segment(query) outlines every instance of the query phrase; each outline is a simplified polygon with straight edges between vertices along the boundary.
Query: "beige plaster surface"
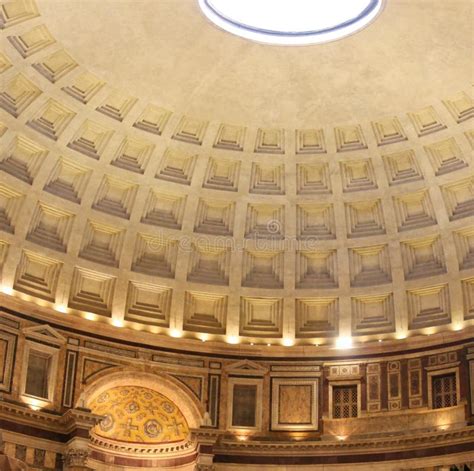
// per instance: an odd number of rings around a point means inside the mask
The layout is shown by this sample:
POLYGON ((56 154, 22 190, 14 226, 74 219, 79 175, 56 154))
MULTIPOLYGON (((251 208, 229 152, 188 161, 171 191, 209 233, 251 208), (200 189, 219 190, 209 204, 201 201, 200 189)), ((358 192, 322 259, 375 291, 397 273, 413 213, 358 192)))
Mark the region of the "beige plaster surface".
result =
POLYGON ((465 88, 473 82, 472 68, 466 66, 473 53, 472 31, 473 3, 469 0, 386 0, 385 8, 377 20, 363 31, 342 40, 322 45, 295 47, 267 46, 251 42, 222 31, 208 21, 200 11, 196 0, 38 0, 38 5, 46 23, 55 37, 64 44, 77 60, 108 81, 135 95, 189 115, 238 124, 264 126, 318 126, 351 122, 398 113, 428 105, 441 97, 465 88))

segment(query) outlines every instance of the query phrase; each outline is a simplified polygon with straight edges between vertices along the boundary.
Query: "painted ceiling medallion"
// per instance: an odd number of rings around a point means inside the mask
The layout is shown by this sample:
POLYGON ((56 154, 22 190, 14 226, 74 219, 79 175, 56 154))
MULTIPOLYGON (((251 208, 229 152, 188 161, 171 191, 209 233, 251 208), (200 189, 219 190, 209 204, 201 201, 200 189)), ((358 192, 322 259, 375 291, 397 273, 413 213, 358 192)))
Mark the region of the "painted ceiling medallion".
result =
POLYGON ((259 42, 280 45, 294 45, 317 44, 336 40, 359 31, 373 21, 382 8, 383 0, 228 0, 199 0, 200 6, 206 16, 214 23, 221 28, 236 35, 259 42))

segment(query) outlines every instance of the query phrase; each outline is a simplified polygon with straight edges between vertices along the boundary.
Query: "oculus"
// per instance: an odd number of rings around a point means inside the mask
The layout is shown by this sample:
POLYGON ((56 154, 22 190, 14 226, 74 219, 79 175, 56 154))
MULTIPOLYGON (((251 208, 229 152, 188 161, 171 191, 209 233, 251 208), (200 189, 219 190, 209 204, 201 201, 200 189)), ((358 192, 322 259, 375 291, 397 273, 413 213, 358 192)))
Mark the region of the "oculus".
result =
POLYGON ((336 40, 359 31, 373 21, 381 10, 384 0, 198 0, 201 8, 207 18, 224 30, 239 36, 262 43, 282 45, 299 45, 323 43, 336 40))

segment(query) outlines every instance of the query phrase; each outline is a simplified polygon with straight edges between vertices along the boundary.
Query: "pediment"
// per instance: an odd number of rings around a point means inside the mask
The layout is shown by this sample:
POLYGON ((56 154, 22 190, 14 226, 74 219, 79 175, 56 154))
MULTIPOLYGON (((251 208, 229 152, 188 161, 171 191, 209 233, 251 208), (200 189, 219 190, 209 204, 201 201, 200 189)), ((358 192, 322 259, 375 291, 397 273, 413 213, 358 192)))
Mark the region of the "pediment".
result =
POLYGON ((258 363, 248 360, 242 360, 228 365, 225 369, 228 373, 239 374, 247 376, 263 376, 268 372, 268 368, 263 366, 258 363))
POLYGON ((30 327, 23 329, 23 332, 26 337, 31 339, 40 340, 59 345, 66 343, 66 338, 49 325, 45 324, 45 325, 30 327))

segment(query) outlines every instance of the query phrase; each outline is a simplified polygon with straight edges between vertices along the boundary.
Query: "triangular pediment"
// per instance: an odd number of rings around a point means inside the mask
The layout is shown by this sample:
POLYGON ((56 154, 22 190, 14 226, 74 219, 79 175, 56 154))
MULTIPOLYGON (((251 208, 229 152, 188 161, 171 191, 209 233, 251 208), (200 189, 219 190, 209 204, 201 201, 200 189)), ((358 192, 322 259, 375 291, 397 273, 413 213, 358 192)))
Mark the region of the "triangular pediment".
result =
POLYGON ((229 365, 225 368, 227 372, 236 374, 236 373, 244 375, 253 376, 262 376, 267 373, 268 369, 261 365, 255 362, 248 360, 242 360, 237 362, 236 362, 229 365))
POLYGON ((38 326, 30 327, 23 329, 25 337, 33 339, 41 340, 56 344, 62 344, 66 343, 66 338, 64 337, 52 327, 46 324, 38 326))

